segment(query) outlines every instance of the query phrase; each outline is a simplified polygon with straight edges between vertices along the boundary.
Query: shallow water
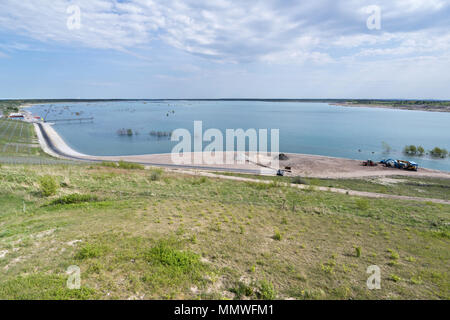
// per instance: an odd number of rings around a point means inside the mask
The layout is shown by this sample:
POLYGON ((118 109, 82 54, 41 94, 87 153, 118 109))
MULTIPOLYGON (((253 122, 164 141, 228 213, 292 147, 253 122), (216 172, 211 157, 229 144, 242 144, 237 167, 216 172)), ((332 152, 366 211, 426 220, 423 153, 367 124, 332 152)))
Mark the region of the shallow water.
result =
MULTIPOLYGON (((264 102, 256 101, 175 101, 145 102, 133 102, 69 103, 53 104, 47 116, 47 120, 58 119, 95 117, 93 123, 55 123, 54 128, 71 147, 82 153, 94 155, 124 155, 170 153, 175 143, 166 138, 158 138, 150 135, 149 131, 172 131, 182 127, 193 133, 193 121, 203 120, 203 130, 210 128, 220 129, 225 134, 225 129, 280 129, 280 151, 290 153, 300 153, 357 159, 368 159, 379 160, 392 157, 416 161, 421 167, 450 171, 450 159, 433 159, 427 156, 421 157, 409 157, 402 154, 403 147, 408 144, 421 145, 428 151, 436 146, 450 150, 450 113, 444 113, 388 109, 339 107, 323 103, 264 102), (117 131, 122 128, 136 130, 139 134, 131 137, 118 135, 117 131), (384 140, 393 150, 388 154, 384 154, 382 144, 384 140)), ((50 106, 49 104, 32 106, 28 110, 37 115, 45 116, 50 106)))

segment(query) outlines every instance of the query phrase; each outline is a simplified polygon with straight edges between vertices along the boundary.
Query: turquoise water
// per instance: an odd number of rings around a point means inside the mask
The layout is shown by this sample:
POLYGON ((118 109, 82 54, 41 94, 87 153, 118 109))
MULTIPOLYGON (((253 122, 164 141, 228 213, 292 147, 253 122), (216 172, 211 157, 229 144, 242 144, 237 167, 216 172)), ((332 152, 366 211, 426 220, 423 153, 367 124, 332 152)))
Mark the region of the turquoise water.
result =
MULTIPOLYGON (((202 120, 204 129, 217 128, 223 132, 227 129, 280 129, 280 151, 288 153, 301 153, 357 159, 368 159, 379 160, 390 157, 417 161, 421 167, 450 171, 450 159, 432 159, 427 156, 421 157, 406 157, 401 152, 406 144, 422 145, 427 151, 437 146, 450 150, 450 113, 445 113, 369 108, 347 108, 321 103, 264 102, 256 101, 175 101, 145 102, 66 103, 52 105, 47 120, 83 117, 94 117, 93 123, 56 123, 54 128, 72 148, 80 152, 93 155, 124 155, 170 153, 175 143, 166 138, 159 138, 149 135, 149 131, 172 131, 179 128, 185 128, 193 133, 193 121, 202 120), (117 130, 131 128, 140 134, 131 137, 118 135, 117 130), (383 141, 390 145, 392 149, 389 155, 384 154, 382 145, 383 141)), ((47 113, 50 104, 33 106, 29 109, 32 113, 43 116, 47 113)))

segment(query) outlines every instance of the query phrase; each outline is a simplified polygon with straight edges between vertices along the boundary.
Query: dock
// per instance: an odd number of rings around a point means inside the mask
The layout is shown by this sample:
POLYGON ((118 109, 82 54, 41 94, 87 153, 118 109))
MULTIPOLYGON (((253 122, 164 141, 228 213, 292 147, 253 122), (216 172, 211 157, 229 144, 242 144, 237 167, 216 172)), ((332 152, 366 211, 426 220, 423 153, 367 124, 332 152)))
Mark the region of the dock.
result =
POLYGON ((79 118, 63 119, 59 119, 45 120, 45 122, 72 122, 79 121, 80 123, 84 121, 88 122, 92 122, 94 119, 94 117, 89 117, 91 118, 79 118))

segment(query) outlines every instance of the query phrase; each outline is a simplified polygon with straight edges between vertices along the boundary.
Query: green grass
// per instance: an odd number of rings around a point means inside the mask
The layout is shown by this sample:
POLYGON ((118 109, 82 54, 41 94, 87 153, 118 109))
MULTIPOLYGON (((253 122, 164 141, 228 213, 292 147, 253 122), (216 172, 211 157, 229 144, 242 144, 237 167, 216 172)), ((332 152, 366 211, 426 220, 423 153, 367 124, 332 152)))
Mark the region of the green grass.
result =
POLYGON ((49 205, 65 205, 82 203, 89 202, 94 202, 98 201, 98 196, 94 195, 78 194, 72 194, 68 195, 65 195, 51 201, 49 205))
POLYGON ((266 299, 450 299, 448 264, 450 257, 450 205, 383 199, 369 199, 334 193, 285 187, 277 183, 262 187, 250 183, 188 176, 167 172, 159 179, 152 179, 152 170, 130 170, 98 166, 42 165, 4 165, 0 166, 0 252, 3 256, 0 260, 0 299, 233 299, 237 298, 266 299), (43 199, 39 191, 39 177, 49 174, 60 186, 55 195, 43 199), (68 290, 65 286, 67 268, 73 265, 80 266, 82 290, 68 290), (367 266, 379 265, 382 272, 381 290, 367 290, 367 266))
POLYGON ((79 260, 83 260, 91 258, 96 258, 101 256, 105 249, 103 247, 89 244, 88 244, 86 245, 85 245, 79 250, 75 256, 75 259, 79 260))
POLYGON ((71 164, 81 164, 78 162, 58 159, 51 156, 46 153, 41 149, 33 124, 15 120, 0 119, 0 163, 20 163, 49 164, 53 163, 58 164, 68 163, 71 164))
POLYGON ((188 252, 184 252, 176 250, 171 247, 167 243, 162 242, 150 249, 146 254, 146 260, 150 262, 154 261, 181 271, 182 272, 186 273, 188 272, 200 263, 200 259, 198 255, 188 252))
POLYGON ((143 170, 145 169, 144 165, 137 163, 133 163, 127 162, 120 160, 122 161, 116 162, 102 162, 100 165, 100 166, 107 167, 123 169, 132 170, 143 170))
POLYGON ((272 283, 266 280, 261 280, 259 284, 259 290, 258 294, 260 299, 265 300, 274 300, 276 297, 276 293, 274 287, 272 283))
POLYGON ((245 177, 254 179, 267 180, 278 182, 337 188, 359 191, 364 191, 377 193, 398 195, 439 199, 450 200, 450 179, 440 178, 421 178, 398 176, 388 177, 388 181, 378 177, 370 178, 336 179, 296 177, 277 177, 253 175, 234 173, 216 173, 221 175, 225 175, 245 177))
POLYGON ((31 124, 20 121, 0 119, 0 156, 12 156, 16 157, 20 156, 49 158, 40 148, 34 129, 33 125, 31 124))
POLYGON ((58 187, 59 187, 57 182, 53 177, 49 175, 46 175, 39 178, 39 186, 40 192, 44 197, 48 197, 53 195, 57 193, 58 187))
POLYGON ((143 259, 149 264, 149 268, 144 276, 143 281, 148 285, 156 289, 168 286, 168 289, 173 292, 179 289, 178 286, 183 287, 189 286, 192 283, 200 287, 204 277, 208 272, 208 267, 200 261, 201 256, 188 250, 180 250, 169 241, 161 241, 143 253, 143 259))
POLYGON ((98 297, 95 289, 84 287, 78 290, 71 290, 66 287, 66 277, 59 275, 53 275, 41 274, 36 274, 24 276, 19 276, 13 279, 3 282, 0 288, 0 299, 17 300, 83 300, 94 299, 98 297))

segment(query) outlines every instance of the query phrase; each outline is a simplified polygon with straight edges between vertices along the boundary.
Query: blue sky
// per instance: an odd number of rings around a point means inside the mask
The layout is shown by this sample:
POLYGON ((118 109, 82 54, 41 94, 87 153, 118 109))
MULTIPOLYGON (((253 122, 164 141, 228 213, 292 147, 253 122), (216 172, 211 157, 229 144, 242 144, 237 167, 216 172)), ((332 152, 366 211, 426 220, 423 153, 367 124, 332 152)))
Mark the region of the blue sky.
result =
POLYGON ((450 99, 450 0, 398 0, 394 1, 336 0, 295 1, 291 0, 211 0, 207 1, 191 0, 72 0, 1 0, 0 5, 0 98, 389 98, 450 99), (67 21, 74 13, 66 11, 71 5, 80 8, 81 28, 68 28, 67 21), (380 7, 381 29, 368 29, 367 20, 374 12, 369 6, 380 7))

